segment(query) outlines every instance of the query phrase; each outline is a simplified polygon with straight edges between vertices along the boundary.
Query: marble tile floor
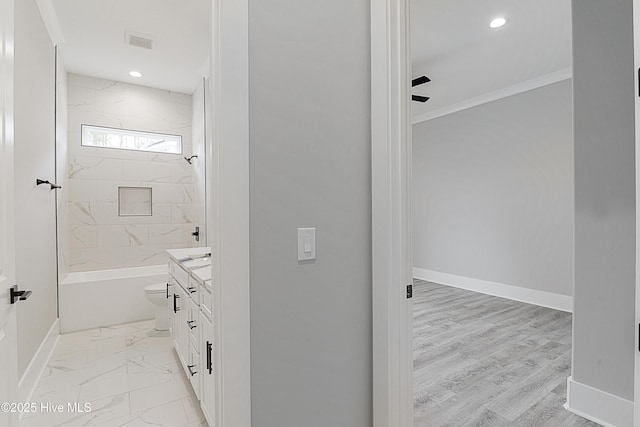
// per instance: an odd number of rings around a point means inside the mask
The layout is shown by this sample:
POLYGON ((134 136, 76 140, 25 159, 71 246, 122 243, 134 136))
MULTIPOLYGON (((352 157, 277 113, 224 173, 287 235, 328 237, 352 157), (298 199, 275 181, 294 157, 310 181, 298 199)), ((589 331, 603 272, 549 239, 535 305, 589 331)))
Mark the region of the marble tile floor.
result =
POLYGON ((520 427, 567 427, 576 426, 591 427, 597 424, 575 415, 563 408, 566 398, 566 381, 571 369, 571 314, 555 310, 414 279, 414 304, 413 317, 414 339, 414 427, 476 426, 491 427, 513 426, 520 427))
POLYGON ((35 403, 38 410, 33 413, 25 413, 20 423, 21 427, 87 426, 114 427, 162 426, 171 427, 186 427, 207 426, 196 397, 173 349, 171 339, 167 333, 158 333, 152 329, 154 320, 146 321, 96 329, 61 335, 53 354, 30 402, 35 403), (91 411, 83 413, 68 409, 68 403, 90 404, 91 411), (54 413, 46 408, 53 408, 55 403, 65 406, 62 412, 54 413))

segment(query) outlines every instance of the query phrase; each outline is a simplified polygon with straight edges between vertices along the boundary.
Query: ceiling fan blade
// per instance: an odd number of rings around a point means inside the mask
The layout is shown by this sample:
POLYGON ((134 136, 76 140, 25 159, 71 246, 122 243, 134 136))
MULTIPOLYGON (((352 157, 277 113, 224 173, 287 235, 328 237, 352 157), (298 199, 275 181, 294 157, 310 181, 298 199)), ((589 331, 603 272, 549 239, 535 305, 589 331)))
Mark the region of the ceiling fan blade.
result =
POLYGON ((429 100, 430 98, 425 96, 413 95, 412 96, 412 101, 422 102, 423 103, 429 100))
POLYGON ((426 76, 422 75, 424 76, 421 76, 412 80, 412 87, 414 87, 422 84, 427 83, 431 81, 431 79, 426 76))

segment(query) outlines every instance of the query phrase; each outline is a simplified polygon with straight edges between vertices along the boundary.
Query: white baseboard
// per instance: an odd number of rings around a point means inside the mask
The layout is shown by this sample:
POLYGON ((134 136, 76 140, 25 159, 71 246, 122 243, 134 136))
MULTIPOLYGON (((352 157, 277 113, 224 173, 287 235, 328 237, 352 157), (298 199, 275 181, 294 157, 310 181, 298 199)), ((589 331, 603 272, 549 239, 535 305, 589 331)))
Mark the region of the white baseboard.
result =
POLYGON ((59 319, 56 318, 47 334, 44 338, 22 377, 19 382, 18 389, 19 402, 30 402, 31 397, 41 378, 55 347, 59 337, 59 319))
POLYGON ((413 268, 413 275, 415 278, 450 286, 464 289, 495 296, 568 312, 573 312, 573 297, 569 296, 504 284, 483 280, 417 268, 413 268))
POLYGON ((575 414, 600 424, 605 427, 633 427, 634 407, 633 402, 612 394, 605 392, 575 381, 570 376, 567 380, 567 401, 565 408, 575 414))

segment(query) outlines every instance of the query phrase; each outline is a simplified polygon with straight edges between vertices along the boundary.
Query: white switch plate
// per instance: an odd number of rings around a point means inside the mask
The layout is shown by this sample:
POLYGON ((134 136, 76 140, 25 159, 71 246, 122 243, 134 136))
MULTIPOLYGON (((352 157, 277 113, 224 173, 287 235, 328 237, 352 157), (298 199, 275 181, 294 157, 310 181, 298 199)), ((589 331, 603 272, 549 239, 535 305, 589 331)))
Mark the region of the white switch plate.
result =
POLYGON ((298 261, 315 260, 316 258, 316 241, 315 237, 316 229, 314 228, 298 228, 298 261))

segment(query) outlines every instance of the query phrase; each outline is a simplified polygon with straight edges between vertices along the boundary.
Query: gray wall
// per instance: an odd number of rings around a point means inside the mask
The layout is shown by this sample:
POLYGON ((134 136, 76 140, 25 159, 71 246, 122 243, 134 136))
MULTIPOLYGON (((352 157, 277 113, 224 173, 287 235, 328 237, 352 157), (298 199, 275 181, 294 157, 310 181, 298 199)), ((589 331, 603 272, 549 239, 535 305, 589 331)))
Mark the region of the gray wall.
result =
POLYGON ((365 0, 344 1, 340 0, 250 0, 250 152, 251 358, 252 424, 261 427, 303 426, 308 427, 370 427, 372 423, 371 205, 370 148, 370 63, 369 2, 365 0), (297 227, 317 227, 317 261, 303 264, 297 261, 297 227))
POLYGON ((575 148, 575 257, 573 380, 633 401, 634 379, 635 258, 635 167, 633 29, 633 0, 574 0, 572 6, 573 24, 575 148))
POLYGON ((571 82, 567 80, 414 125, 413 130, 413 227, 414 267, 565 295, 572 295, 573 233, 573 159, 571 82))
POLYGON ((18 341, 19 375, 23 374, 57 316, 57 269, 55 231, 56 195, 46 187, 35 187, 36 178, 51 180, 55 179, 55 52, 34 0, 22 0, 15 3, 15 153, 16 267, 17 282, 22 289, 32 290, 33 294, 29 300, 19 304, 17 308, 19 330, 18 341))

